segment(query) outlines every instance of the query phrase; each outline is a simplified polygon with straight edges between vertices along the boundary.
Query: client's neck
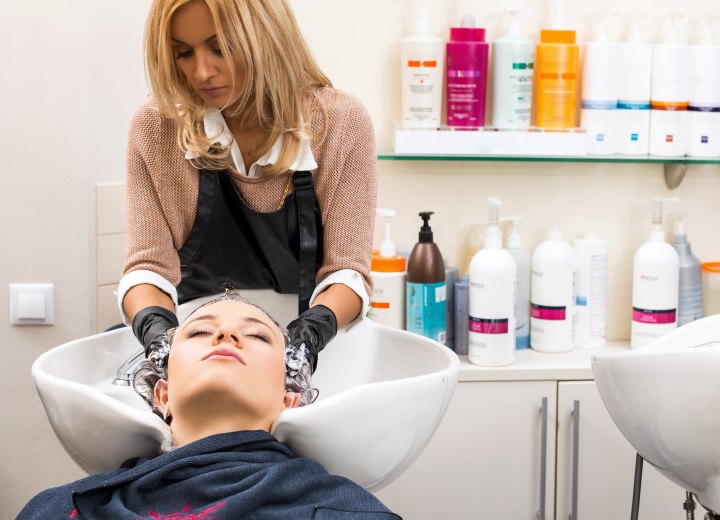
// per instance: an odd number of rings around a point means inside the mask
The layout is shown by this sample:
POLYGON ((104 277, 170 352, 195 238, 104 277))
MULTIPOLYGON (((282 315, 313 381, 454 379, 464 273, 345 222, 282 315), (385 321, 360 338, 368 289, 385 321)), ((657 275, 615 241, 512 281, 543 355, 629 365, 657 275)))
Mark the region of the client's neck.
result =
POLYGON ((236 409, 231 414, 228 408, 219 413, 215 410, 187 411, 173 415, 171 426, 172 440, 174 446, 179 447, 212 435, 247 430, 262 430, 269 431, 273 421, 268 418, 253 416, 249 414, 238 413, 236 409))

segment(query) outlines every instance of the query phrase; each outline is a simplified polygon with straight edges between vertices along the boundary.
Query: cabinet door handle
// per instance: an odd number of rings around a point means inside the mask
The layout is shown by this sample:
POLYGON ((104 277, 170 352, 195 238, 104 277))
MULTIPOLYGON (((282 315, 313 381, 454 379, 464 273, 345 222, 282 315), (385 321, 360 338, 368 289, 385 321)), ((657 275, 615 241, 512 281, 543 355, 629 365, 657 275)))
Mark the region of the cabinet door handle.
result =
POLYGON ((540 474, 540 486, 539 509, 537 514, 538 520, 545 520, 546 494, 546 477, 547 455, 547 433, 548 411, 548 397, 542 397, 541 414, 541 441, 540 474))
POLYGON ((580 424, 580 401, 575 400, 573 404, 573 410, 572 414, 573 418, 573 460, 572 483, 572 509, 570 517, 570 520, 577 520, 578 518, 577 512, 578 506, 578 484, 579 448, 580 424))

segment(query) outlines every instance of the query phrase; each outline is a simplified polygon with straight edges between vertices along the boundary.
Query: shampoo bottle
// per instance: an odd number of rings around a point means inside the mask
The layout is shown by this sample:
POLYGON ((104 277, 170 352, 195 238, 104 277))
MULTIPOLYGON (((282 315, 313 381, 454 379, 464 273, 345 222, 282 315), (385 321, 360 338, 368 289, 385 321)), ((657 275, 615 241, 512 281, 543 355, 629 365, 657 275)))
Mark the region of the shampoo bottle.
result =
POLYGON ((677 216, 672 245, 678 253, 679 261, 679 287, 678 310, 678 327, 699 319, 703 317, 702 265, 700 261, 693 255, 684 224, 686 214, 681 211, 677 216))
POLYGON ((587 139, 587 154, 592 155, 611 155, 615 153, 615 115, 618 101, 617 86, 618 76, 616 68, 618 56, 616 45, 607 41, 604 20, 598 15, 596 22, 596 33, 593 41, 584 44, 584 54, 581 113, 581 127, 586 130, 587 139))
POLYGON ((468 344, 469 332, 468 328, 469 318, 469 314, 468 310, 469 304, 469 275, 462 275, 455 285, 455 317, 454 321, 455 327, 455 335, 453 348, 457 355, 468 355, 468 344))
POLYGON ((697 157, 720 157, 720 46, 715 45, 710 20, 707 18, 705 32, 701 45, 690 46, 691 70, 691 84, 688 111, 688 132, 687 155, 697 157))
POLYGON ((607 240, 596 238, 593 233, 588 233, 585 237, 574 241, 578 264, 576 279, 576 301, 575 343, 578 348, 599 348, 606 345, 606 305, 608 258, 608 244, 607 240))
POLYGON ((516 349, 522 349, 529 348, 530 344, 530 256, 527 250, 523 248, 521 238, 518 232, 518 224, 521 219, 520 216, 501 217, 500 221, 511 221, 511 231, 508 237, 507 242, 506 251, 512 256, 515 261, 517 270, 517 284, 515 308, 516 324, 516 349))
POLYGON ((471 363, 484 366, 501 366, 513 363, 515 356, 515 313, 514 308, 517 271, 515 262, 510 254, 502 249, 502 238, 498 218, 500 199, 493 197, 488 200, 489 206, 489 220, 485 238, 485 247, 474 256, 470 266, 469 329, 468 356, 471 363))
POLYGON ((433 212, 420 212, 420 216, 423 220, 423 225, 419 233, 419 241, 412 249, 408 262, 406 289, 406 326, 407 330, 427 337, 444 344, 446 340, 446 274, 443 258, 438 247, 433 241, 433 234, 428 222, 433 212))
POLYGON ((616 150, 618 154, 642 156, 649 154, 650 109, 652 66, 652 46, 642 41, 640 26, 640 15, 636 13, 632 16, 627 42, 619 46, 617 74, 618 92, 618 100, 616 117, 617 127, 616 150))
POLYGON ((576 254, 572 246, 564 240, 560 226, 554 225, 550 230, 547 239, 538 245, 532 254, 530 340, 531 348, 544 352, 566 352, 574 349, 574 333, 573 326, 575 295, 576 254))
POLYGON ((486 97, 489 47, 485 40, 485 28, 476 28, 473 16, 468 14, 462 18, 461 27, 451 28, 450 33, 450 40, 447 44, 447 125, 453 127, 485 127, 486 97))
POLYGON ((508 8, 507 10, 512 16, 507 34, 494 40, 492 53, 493 61, 493 85, 492 126, 503 129, 526 129, 530 126, 535 56, 535 44, 529 39, 521 36, 517 20, 518 8, 508 8))
POLYGON ((690 72, 689 61, 690 55, 688 46, 676 43, 675 19, 673 18, 666 36, 666 43, 654 45, 653 50, 649 152, 651 155, 680 157, 685 155, 687 138, 686 119, 690 91, 689 78, 690 72))
POLYGON ((414 34, 403 39, 401 45, 403 128, 408 129, 437 129, 440 125, 441 110, 443 89, 443 76, 445 53, 444 41, 431 33, 426 10, 426 0, 419 0, 421 11, 419 21, 414 34))
POLYGON ((536 52, 534 95, 536 111, 536 127, 548 129, 571 129, 576 128, 579 66, 579 48, 576 42, 576 31, 565 29, 562 17, 562 0, 558 0, 558 10, 554 21, 550 29, 542 30, 536 52))
POLYGON ((664 201, 678 201, 673 198, 654 197, 652 208, 652 228, 649 241, 640 246, 635 255, 633 267, 631 345, 633 349, 643 347, 677 327, 677 310, 679 294, 679 259, 677 251, 666 241, 662 222, 664 201))
POLYGON ((378 323, 400 329, 405 329, 405 305, 406 261, 405 257, 398 255, 394 243, 391 238, 391 223, 396 214, 393 210, 379 209, 376 211, 385 219, 385 237, 378 252, 374 252, 371 261, 371 274, 374 284, 374 290, 370 300, 370 307, 367 316, 378 323))

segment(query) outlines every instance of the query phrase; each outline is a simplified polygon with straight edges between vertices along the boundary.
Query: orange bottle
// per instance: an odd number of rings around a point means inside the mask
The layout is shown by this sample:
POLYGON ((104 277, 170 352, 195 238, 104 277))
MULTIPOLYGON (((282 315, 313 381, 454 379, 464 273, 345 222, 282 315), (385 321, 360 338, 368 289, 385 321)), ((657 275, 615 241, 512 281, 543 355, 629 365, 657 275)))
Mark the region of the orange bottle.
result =
POLYGON ((579 61, 579 47, 576 43, 576 31, 570 30, 547 29, 541 31, 541 38, 536 50, 534 94, 536 121, 535 126, 546 129, 571 129, 576 127, 578 91, 579 61))

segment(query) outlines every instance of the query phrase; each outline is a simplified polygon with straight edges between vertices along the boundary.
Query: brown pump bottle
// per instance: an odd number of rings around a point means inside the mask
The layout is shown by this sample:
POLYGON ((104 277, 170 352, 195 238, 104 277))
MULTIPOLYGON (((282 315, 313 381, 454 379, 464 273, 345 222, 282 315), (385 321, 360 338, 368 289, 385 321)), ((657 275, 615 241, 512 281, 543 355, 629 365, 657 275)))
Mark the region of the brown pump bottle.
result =
POLYGON ((419 235, 419 240, 412 250, 408 260, 406 290, 406 330, 422 335, 444 344, 446 343, 446 314, 447 310, 444 260, 438 247, 433 241, 433 234, 428 222, 433 212, 419 212, 420 217, 424 220, 419 235))
POLYGON ((446 274, 443 258, 437 245, 433 241, 433 232, 429 225, 430 216, 435 212, 420 212, 419 215, 423 220, 423 225, 419 233, 419 238, 412 250, 408 260, 407 275, 407 281, 413 283, 423 283, 423 284, 444 282, 446 274))

